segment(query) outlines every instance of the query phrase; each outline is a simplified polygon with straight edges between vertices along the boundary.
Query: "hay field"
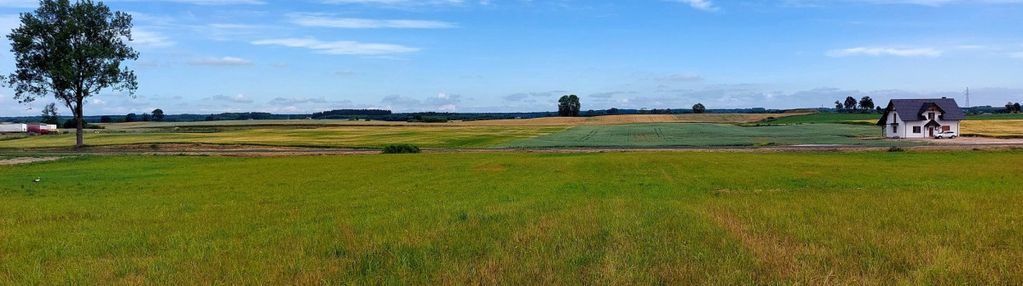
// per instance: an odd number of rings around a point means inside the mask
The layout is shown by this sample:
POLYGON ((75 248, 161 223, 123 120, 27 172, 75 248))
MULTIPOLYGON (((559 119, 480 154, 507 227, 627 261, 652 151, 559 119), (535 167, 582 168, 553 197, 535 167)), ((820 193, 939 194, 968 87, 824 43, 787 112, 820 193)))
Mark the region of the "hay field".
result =
MULTIPOLYGON (((85 140, 87 144, 95 146, 141 144, 198 143, 234 145, 249 145, 309 147, 377 148, 391 144, 413 144, 421 147, 436 148, 469 148, 488 147, 520 139, 544 135, 562 131, 567 127, 549 126, 545 127, 515 126, 356 126, 339 127, 335 126, 314 128, 288 128, 244 127, 221 129, 209 132, 108 132, 86 133, 85 140)), ((28 148, 65 147, 74 146, 74 134, 35 136, 22 139, 0 141, 0 148, 28 148)))
POLYGON ((518 125, 543 126, 565 126, 588 125, 613 125, 643 123, 747 123, 758 122, 770 118, 775 118, 798 115, 802 113, 784 113, 782 114, 669 114, 615 115, 591 117, 552 117, 531 119, 497 120, 474 121, 453 123, 463 125, 511 126, 518 125))
POLYGON ((1023 189, 1013 177, 1023 173, 1023 152, 894 153, 671 153, 540 154, 444 154, 249 158, 203 157, 102 156, 0 168, 0 285, 68 285, 151 284, 170 285, 329 284, 352 285, 530 285, 534 284, 687 285, 895 284, 902 285, 1023 285, 1023 207, 1023 189))
POLYGON ((1023 120, 965 120, 961 122, 961 135, 966 136, 976 136, 1000 138, 1023 138, 1023 120))

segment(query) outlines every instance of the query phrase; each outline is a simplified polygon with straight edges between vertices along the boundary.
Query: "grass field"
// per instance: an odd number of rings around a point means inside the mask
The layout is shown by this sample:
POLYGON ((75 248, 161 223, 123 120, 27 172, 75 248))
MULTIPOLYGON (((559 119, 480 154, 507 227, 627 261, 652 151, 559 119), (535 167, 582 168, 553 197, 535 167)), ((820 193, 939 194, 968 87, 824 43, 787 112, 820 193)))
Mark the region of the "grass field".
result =
POLYGON ((1001 138, 1023 138, 1023 120, 966 120, 961 122, 962 135, 967 136, 977 136, 1001 138))
POLYGON ((646 147, 669 146, 758 146, 816 144, 864 145, 876 146, 905 144, 906 142, 880 140, 877 128, 868 126, 837 124, 792 125, 749 127, 724 124, 633 124, 627 125, 593 126, 579 126, 565 131, 542 136, 514 141, 501 145, 507 147, 646 147))
POLYGON ((816 113, 810 114, 782 117, 779 117, 774 119, 766 120, 763 123, 772 124, 807 124, 830 123, 857 123, 872 120, 875 122, 882 116, 878 114, 838 113, 816 113))
POLYGON ((269 158, 104 156, 0 168, 0 285, 53 284, 587 284, 1023 284, 1023 207, 1023 191, 1015 175, 1023 173, 1023 152, 902 153, 681 153, 537 154, 437 154, 402 156, 277 157, 269 158))
MULTIPOLYGON (((523 138, 527 138, 562 131, 566 127, 546 126, 359 126, 342 127, 296 128, 243 127, 222 129, 212 132, 110 132, 90 133, 85 136, 86 143, 93 146, 136 144, 184 143, 235 144, 279 146, 376 148, 390 144, 414 144, 422 147, 449 148, 471 148, 492 146, 523 138)), ((35 136, 23 139, 0 141, 0 148, 21 148, 68 147, 74 144, 74 134, 35 136)))

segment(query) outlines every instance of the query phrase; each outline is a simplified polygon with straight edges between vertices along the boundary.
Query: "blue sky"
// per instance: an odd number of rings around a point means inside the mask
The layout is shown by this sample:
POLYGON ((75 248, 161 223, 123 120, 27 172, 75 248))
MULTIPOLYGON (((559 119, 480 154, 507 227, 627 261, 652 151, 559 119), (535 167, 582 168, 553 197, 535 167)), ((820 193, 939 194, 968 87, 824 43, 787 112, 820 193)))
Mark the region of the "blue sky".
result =
MULTIPOLYGON (((618 108, 682 108, 701 102, 711 108, 757 107, 780 108, 829 106, 838 98, 869 95, 881 101, 896 97, 947 96, 960 98, 965 87, 971 87, 973 105, 1002 105, 1007 101, 1023 101, 1023 0, 782 0, 776 1, 668 0, 601 1, 457 0, 106 0, 107 5, 135 15, 135 46, 143 55, 134 65, 142 83, 135 99, 111 92, 92 98, 86 106, 86 114, 121 114, 162 108, 169 113, 214 113, 236 111, 300 113, 342 108, 384 108, 400 111, 554 111, 558 95, 580 94, 585 109, 618 108)), ((17 13, 33 10, 34 0, 0 0, 0 28, 6 31, 17 25, 17 13)), ((27 106, 13 102, 10 89, 0 89, 0 116, 37 114, 49 96, 27 106)), ((6 42, 0 44, 0 72, 9 73, 13 66, 6 42)))

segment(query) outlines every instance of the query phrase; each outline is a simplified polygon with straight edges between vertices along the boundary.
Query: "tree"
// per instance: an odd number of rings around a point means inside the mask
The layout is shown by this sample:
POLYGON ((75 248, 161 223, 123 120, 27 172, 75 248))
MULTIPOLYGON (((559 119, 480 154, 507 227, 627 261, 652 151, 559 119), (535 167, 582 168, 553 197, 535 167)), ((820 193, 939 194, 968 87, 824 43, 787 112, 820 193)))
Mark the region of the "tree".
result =
POLYGON ((857 106, 857 100, 851 96, 849 96, 845 99, 844 106, 845 110, 851 112, 855 110, 857 106))
POLYGON ((870 111, 874 109, 875 105, 871 97, 867 96, 865 96, 860 99, 859 104, 860 108, 864 110, 865 111, 870 111))
POLYGON ((581 104, 579 98, 575 95, 564 95, 559 100, 559 116, 574 117, 579 116, 581 108, 581 104))
POLYGON ((842 102, 836 100, 834 104, 835 104, 835 107, 836 111, 840 111, 844 109, 844 106, 842 102))
POLYGON ((109 116, 102 116, 100 120, 101 123, 112 123, 112 118, 109 116))
POLYGON ((165 117, 164 111, 161 109, 156 109, 152 111, 152 117, 153 121, 164 121, 165 117))
POLYGON ((696 113, 705 113, 706 111, 706 110, 705 106, 701 103, 696 103, 692 108, 693 112, 696 113))
POLYGON ((141 120, 145 122, 148 122, 152 120, 152 116, 148 113, 143 113, 141 117, 141 120))
POLYGON ((1022 107, 1020 103, 1016 102, 1018 103, 1014 103, 1013 108, 1014 112, 1018 113, 1022 111, 1021 108, 1022 107))
POLYGON ((54 103, 49 103, 51 104, 46 105, 42 111, 41 120, 42 123, 55 125, 59 123, 59 117, 54 103))
POLYGON ((1009 102, 1005 105, 1006 111, 1006 113, 1013 113, 1017 111, 1015 107, 1016 103, 1017 105, 1018 103, 1009 102))
POLYGON ((132 97, 138 87, 137 78, 133 71, 121 65, 125 60, 137 60, 139 54, 126 42, 131 41, 132 16, 123 12, 113 12, 104 3, 87 0, 41 0, 39 7, 34 12, 20 14, 21 25, 8 34, 17 68, 7 79, 7 84, 14 88, 16 100, 22 103, 30 102, 39 97, 51 94, 66 106, 73 114, 76 125, 76 147, 83 147, 84 109, 86 99, 106 89, 121 91, 132 97))
POLYGON ((138 116, 134 113, 130 113, 125 116, 124 122, 134 122, 138 121, 138 116))

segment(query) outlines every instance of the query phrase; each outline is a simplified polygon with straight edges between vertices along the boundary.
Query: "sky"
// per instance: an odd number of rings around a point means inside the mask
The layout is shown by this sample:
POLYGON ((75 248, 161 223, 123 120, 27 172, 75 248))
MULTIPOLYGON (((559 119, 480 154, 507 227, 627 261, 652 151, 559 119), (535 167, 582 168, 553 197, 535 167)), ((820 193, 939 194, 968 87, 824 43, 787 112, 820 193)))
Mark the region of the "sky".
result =
MULTIPOLYGON (((344 108, 382 108, 397 111, 505 112, 553 111, 560 95, 579 94, 584 110, 611 108, 686 108, 701 102, 711 109, 755 107, 776 108, 831 107, 838 98, 871 96, 880 104, 891 98, 954 97, 965 105, 964 89, 971 89, 971 105, 1004 105, 1008 101, 1023 101, 1023 0, 670 0, 590 1, 561 0, 107 0, 106 5, 134 15, 133 44, 142 57, 129 65, 139 75, 140 87, 134 97, 110 90, 87 100, 87 115, 141 113, 160 108, 170 114, 256 111, 280 113, 305 113, 344 108)), ((29 105, 15 102, 11 88, 0 88, 0 116, 37 115, 53 97, 42 97, 29 105)), ((18 13, 33 11, 38 2, 30 0, 0 0, 0 27, 5 33, 19 24, 18 13)), ((8 74, 15 68, 6 38, 0 42, 0 73, 8 74)))

